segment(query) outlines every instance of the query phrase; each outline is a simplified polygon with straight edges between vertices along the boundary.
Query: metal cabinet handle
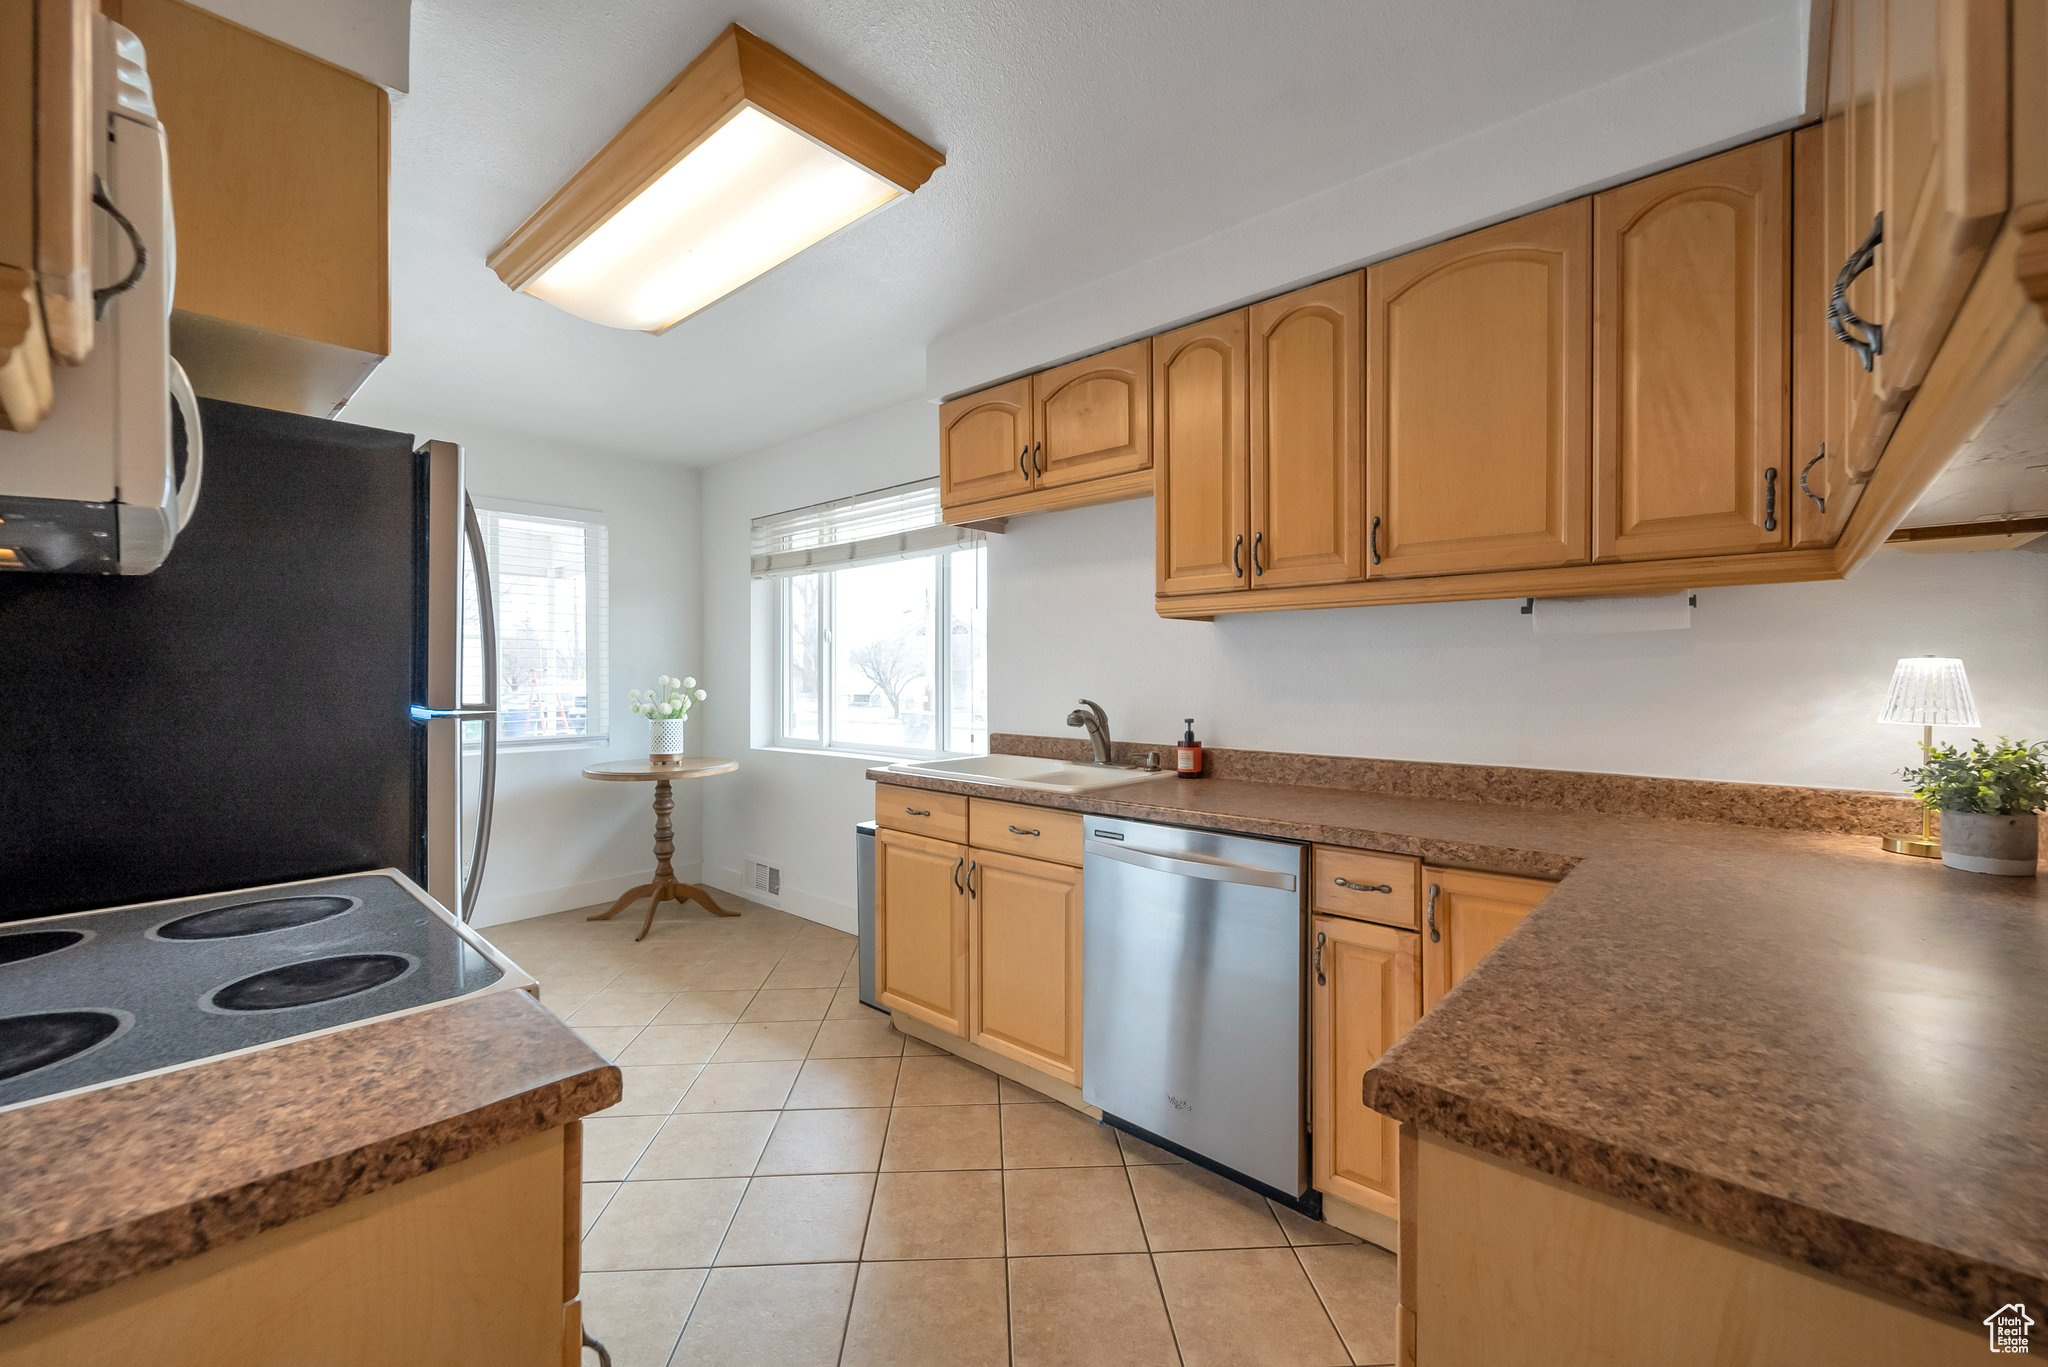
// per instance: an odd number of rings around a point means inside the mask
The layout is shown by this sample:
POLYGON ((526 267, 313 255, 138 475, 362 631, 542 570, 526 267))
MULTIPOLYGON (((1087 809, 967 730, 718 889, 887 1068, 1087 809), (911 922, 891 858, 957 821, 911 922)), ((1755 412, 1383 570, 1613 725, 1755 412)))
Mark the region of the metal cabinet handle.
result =
POLYGON ((1379 532, 1381 524, 1381 516, 1375 515, 1370 521, 1369 540, 1370 559, 1372 564, 1377 565, 1381 563, 1381 555, 1379 547, 1379 532))
POLYGON ((1427 891, 1426 923, 1431 943, 1441 942, 1441 937, 1436 916, 1436 909, 1440 888, 1439 884, 1431 883, 1427 891))
POLYGON ((1038 837, 1043 833, 1038 829, 1029 829, 1021 828, 1015 825, 1007 826, 1008 832, 1014 835, 1030 837, 1038 837))
POLYGON ((966 880, 966 890, 970 898, 978 899, 978 890, 975 876, 978 870, 978 864, 971 860, 967 863, 966 880))
POLYGON ((1251 555, 1252 572, 1255 577, 1263 575, 1264 569, 1261 559, 1261 552, 1264 533, 1260 531, 1253 536, 1251 555))
POLYGON ((1367 885, 1353 882, 1343 877, 1335 877, 1334 882, 1338 887, 1357 892, 1391 894, 1394 890, 1390 884, 1367 885))
POLYGON ((1027 444, 1020 450, 1019 463, 1020 476, 1028 482, 1032 476, 1029 462, 1031 445, 1027 444))
POLYGON ((1778 470, 1775 464, 1764 471, 1765 490, 1763 531, 1776 532, 1778 525, 1776 513, 1778 470))
POLYGON ((1873 370, 1874 359, 1883 352, 1883 326, 1859 317, 1848 304, 1845 294, 1855 280, 1873 264, 1876 249, 1883 240, 1883 215, 1881 211, 1875 216, 1868 236, 1846 261, 1837 276, 1829 298, 1828 315, 1833 336, 1852 349, 1866 372, 1873 370), (1863 336, 1855 336, 1849 328, 1862 329, 1863 336))
POLYGON ((1045 472, 1042 451, 1042 442, 1034 442, 1032 448, 1032 464, 1037 475, 1042 478, 1045 472))
POLYGON ((1240 532, 1235 539, 1231 556, 1235 578, 1243 578, 1244 573, 1241 561, 1241 557, 1244 544, 1244 537, 1240 532))
POLYGON ((953 880, 957 891, 966 891, 965 885, 962 879, 962 874, 966 861, 964 855, 956 860, 956 864, 953 873, 953 880))
POLYGON ((1318 932, 1316 936, 1313 958, 1313 969, 1318 986, 1326 986, 1327 982, 1323 965, 1323 954, 1326 937, 1326 932, 1318 932))
POLYGON ((907 815, 918 817, 930 817, 933 812, 929 809, 916 809, 912 807, 906 806, 904 810, 907 815))
POLYGON ((1825 459, 1827 453, 1824 442, 1815 455, 1799 471, 1798 482, 1800 491, 1812 501, 1819 513, 1826 514, 1826 499, 1812 491, 1808 482, 1808 474, 1814 467, 1825 459))

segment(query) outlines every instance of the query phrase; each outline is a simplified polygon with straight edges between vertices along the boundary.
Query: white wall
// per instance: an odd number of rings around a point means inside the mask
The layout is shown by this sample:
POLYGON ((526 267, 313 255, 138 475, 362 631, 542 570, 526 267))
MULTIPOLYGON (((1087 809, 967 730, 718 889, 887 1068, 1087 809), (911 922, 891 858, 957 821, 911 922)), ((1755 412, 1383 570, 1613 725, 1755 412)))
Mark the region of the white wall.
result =
POLYGON ((1917 731, 1874 722, 1897 657, 1931 652, 1965 660, 1986 732, 2048 739, 2048 542, 2016 552, 1931 556, 1882 551, 1847 581, 1700 590, 1690 629, 1614 636, 1538 637, 1516 601, 1476 602, 1241 615, 1204 623, 1161 620, 1153 610, 1153 505, 1140 501, 1014 521, 989 550, 992 730, 1060 734, 1064 716, 1083 693, 1107 707, 1115 734, 1132 740, 1169 741, 1192 714, 1203 743, 1226 747, 1853 788, 1894 789, 1897 769, 1912 757, 1917 731))
POLYGON ((704 669, 697 671, 713 694, 705 741, 711 751, 741 759, 739 773, 716 781, 704 794, 705 882, 741 891, 744 862, 752 856, 782 868, 782 907, 842 929, 854 929, 853 825, 873 815, 872 785, 862 777, 872 761, 861 757, 775 750, 767 746, 773 643, 765 629, 768 588, 749 579, 750 524, 754 517, 932 475, 937 438, 935 407, 913 400, 708 469, 703 480, 704 669))
MULTIPOLYGON (((475 921, 485 925, 606 901, 649 877, 653 864, 652 785, 594 782, 581 777, 582 767, 598 761, 646 756, 646 723, 626 711, 625 693, 663 673, 700 674, 698 471, 681 466, 547 445, 466 423, 382 408, 371 393, 350 405, 345 420, 463 443, 469 488, 474 495, 603 512, 609 531, 609 743, 501 750, 493 835, 475 921)), ((676 869, 685 878, 695 878, 701 855, 700 783, 683 783, 676 788, 676 869)), ((703 752, 703 726, 693 717, 690 750, 703 752)))

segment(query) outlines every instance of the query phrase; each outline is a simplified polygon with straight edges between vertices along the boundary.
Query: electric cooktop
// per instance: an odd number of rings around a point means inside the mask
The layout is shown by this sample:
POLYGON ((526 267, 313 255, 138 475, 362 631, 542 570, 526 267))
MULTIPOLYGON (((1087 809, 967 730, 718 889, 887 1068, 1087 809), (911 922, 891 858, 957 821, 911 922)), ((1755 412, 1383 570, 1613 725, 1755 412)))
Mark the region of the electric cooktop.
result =
POLYGON ((395 869, 0 924, 0 1109, 429 1007, 485 991, 531 987, 533 982, 395 869))

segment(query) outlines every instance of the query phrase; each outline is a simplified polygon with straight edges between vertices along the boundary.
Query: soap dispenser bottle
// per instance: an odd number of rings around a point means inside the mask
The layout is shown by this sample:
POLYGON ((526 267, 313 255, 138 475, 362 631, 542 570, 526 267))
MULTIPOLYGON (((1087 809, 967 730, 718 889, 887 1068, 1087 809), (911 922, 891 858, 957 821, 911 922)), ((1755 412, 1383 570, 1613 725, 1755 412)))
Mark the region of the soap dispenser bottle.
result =
POLYGON ((1203 748, 1192 731, 1193 719, 1188 717, 1185 721, 1186 728, 1183 738, 1176 748, 1175 767, 1177 777, 1184 779, 1199 778, 1203 776, 1204 763, 1203 748))

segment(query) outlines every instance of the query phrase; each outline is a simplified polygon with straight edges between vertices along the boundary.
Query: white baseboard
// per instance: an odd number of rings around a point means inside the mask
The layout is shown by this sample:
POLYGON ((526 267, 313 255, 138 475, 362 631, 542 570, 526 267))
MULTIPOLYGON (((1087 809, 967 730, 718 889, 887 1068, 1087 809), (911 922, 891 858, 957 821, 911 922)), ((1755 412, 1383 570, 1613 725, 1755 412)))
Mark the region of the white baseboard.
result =
MULTIPOLYGON (((527 889, 484 896, 480 901, 471 923, 479 928, 532 918, 613 900, 628 890, 648 881, 650 874, 645 868, 631 873, 546 889, 527 889)), ((699 865, 693 862, 679 862, 675 869, 679 880, 694 882, 700 879, 699 865)))
MULTIPOLYGON (((856 933, 856 908, 851 904, 820 896, 785 884, 782 893, 773 904, 792 914, 850 934, 856 933)), ((713 888, 752 898, 753 894, 743 870, 705 863, 698 880, 713 888)))

